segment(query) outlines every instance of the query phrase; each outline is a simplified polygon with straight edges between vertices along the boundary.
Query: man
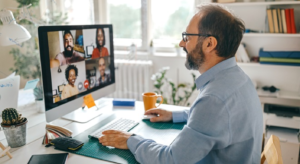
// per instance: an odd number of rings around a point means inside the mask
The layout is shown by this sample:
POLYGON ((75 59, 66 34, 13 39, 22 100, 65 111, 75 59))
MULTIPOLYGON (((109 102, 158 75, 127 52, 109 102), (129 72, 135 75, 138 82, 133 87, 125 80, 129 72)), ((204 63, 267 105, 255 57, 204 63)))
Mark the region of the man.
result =
POLYGON ((187 124, 170 146, 166 146, 155 143, 153 140, 144 139, 140 136, 125 132, 111 130, 103 132, 104 136, 99 139, 99 142, 106 146, 111 146, 122 149, 129 149, 134 154, 137 161, 141 163, 163 163, 167 164, 174 163, 182 164, 193 163, 200 163, 211 164, 215 163, 234 164, 260 163, 260 158, 263 130, 263 122, 261 105, 255 89, 251 81, 245 73, 236 65, 235 54, 242 38, 245 27, 242 22, 220 6, 211 4, 199 7, 200 11, 192 18, 183 35, 183 39, 179 44, 187 53, 187 60, 185 65, 189 69, 199 70, 201 74, 196 80, 197 89, 201 91, 189 110, 178 112, 172 112, 160 109, 151 109, 144 114, 155 114, 160 116, 151 119, 151 122, 167 121, 180 122, 187 122, 187 124))
POLYGON ((63 38, 64 42, 64 51, 56 55, 58 56, 55 57, 56 61, 57 62, 52 61, 50 62, 52 66, 54 63, 58 63, 59 61, 59 65, 63 65, 72 63, 82 61, 84 60, 84 57, 82 56, 77 52, 73 50, 74 46, 74 41, 73 36, 70 31, 65 31, 64 34, 63 38))
POLYGON ((98 62, 99 66, 98 68, 100 73, 100 79, 99 77, 98 81, 100 85, 103 84, 104 84, 111 81, 110 75, 105 73, 106 66, 104 58, 100 58, 98 62))

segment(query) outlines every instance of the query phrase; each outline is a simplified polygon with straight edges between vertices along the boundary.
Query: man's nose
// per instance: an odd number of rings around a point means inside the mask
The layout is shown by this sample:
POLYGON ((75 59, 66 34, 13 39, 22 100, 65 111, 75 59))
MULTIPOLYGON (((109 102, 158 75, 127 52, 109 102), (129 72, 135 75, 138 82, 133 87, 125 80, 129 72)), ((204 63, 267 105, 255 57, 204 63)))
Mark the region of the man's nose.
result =
POLYGON ((185 43, 182 39, 179 44, 180 47, 185 47, 185 43))

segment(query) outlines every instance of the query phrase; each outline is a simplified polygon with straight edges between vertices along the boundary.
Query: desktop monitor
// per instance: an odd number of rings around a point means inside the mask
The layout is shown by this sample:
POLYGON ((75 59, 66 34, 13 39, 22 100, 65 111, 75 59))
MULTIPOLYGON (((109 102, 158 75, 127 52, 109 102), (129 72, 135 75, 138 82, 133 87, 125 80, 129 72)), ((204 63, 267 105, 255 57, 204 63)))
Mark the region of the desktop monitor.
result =
POLYGON ((88 94, 92 94, 92 97, 96 100, 115 91, 114 51, 113 48, 113 33, 112 25, 82 25, 72 26, 41 26, 38 28, 42 77, 42 83, 43 83, 46 117, 47 123, 63 116, 64 118, 80 122, 86 122, 100 114, 101 114, 98 109, 82 109, 83 97, 88 94), (53 91, 57 89, 57 94, 53 91))

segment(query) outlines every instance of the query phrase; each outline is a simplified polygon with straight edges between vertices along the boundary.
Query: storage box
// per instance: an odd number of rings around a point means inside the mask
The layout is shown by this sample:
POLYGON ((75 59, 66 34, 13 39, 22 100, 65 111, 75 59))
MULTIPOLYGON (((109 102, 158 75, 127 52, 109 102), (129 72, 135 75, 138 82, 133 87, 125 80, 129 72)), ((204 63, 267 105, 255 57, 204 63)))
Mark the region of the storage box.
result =
POLYGON ((282 155, 283 163, 290 164, 298 164, 299 150, 299 142, 298 137, 299 129, 294 129, 279 127, 271 126, 267 126, 266 130, 265 145, 272 134, 277 136, 279 138, 280 142, 281 151, 282 155))
POLYGON ((277 58, 285 58, 296 59, 300 59, 300 51, 263 51, 263 49, 262 47, 259 51, 259 57, 277 58))

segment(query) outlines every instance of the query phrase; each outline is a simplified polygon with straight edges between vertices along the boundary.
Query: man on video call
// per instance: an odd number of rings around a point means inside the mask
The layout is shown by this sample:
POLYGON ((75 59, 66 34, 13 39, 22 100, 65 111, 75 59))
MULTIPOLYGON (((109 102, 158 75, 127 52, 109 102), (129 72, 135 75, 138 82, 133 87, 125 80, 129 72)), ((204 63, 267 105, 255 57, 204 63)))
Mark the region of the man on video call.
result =
POLYGON ((249 77, 236 65, 235 54, 240 44, 245 28, 243 22, 221 6, 213 4, 201 5, 198 12, 194 15, 186 29, 182 34, 182 39, 179 45, 187 52, 186 66, 188 70, 198 70, 201 75, 195 80, 197 88, 200 92, 197 98, 194 102, 189 110, 172 112, 162 109, 151 109, 145 112, 146 115, 152 114, 158 116, 150 119, 151 122, 162 122, 173 121, 174 123, 181 122, 187 123, 173 142, 169 146, 158 144, 154 141, 150 139, 145 139, 140 136, 131 133, 113 130, 104 131, 103 136, 99 138, 99 142, 106 146, 111 146, 122 149, 129 149, 134 155, 137 161, 141 163, 166 164, 193 164, 197 163, 204 164, 249 164, 260 163, 260 156, 262 144, 263 128, 263 119, 261 105, 256 91, 249 77))
POLYGON ((100 85, 103 84, 104 84, 111 81, 110 74, 105 73, 106 65, 105 60, 104 58, 100 58, 98 62, 99 66, 98 67, 100 74, 100 79, 99 77, 98 81, 100 85))
POLYGON ((73 36, 70 31, 64 31, 63 39, 64 43, 64 51, 56 55, 55 60, 50 62, 51 66, 59 64, 59 65, 63 65, 72 63, 82 61, 84 60, 84 57, 79 54, 79 53, 74 50, 73 51, 74 45, 74 40, 73 36))

